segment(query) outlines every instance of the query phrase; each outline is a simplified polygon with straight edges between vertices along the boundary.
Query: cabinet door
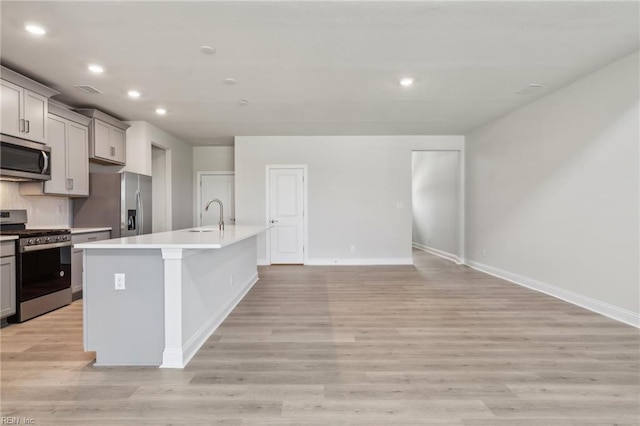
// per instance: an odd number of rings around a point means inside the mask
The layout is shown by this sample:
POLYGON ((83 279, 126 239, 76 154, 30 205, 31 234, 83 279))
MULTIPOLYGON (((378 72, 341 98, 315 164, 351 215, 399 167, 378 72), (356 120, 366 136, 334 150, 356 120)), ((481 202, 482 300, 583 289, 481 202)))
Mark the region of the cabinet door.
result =
POLYGON ((68 121, 67 125, 67 192, 71 195, 89 195, 88 137, 88 127, 68 121))
POLYGON ((56 116, 52 115, 48 119, 48 134, 49 132, 48 144, 51 148, 51 180, 45 181, 44 186, 44 192, 54 194, 65 194, 67 191, 66 169, 67 161, 67 154, 66 143, 67 135, 66 120, 56 116))
POLYGON ((83 282, 83 249, 72 249, 71 272, 71 285, 72 293, 76 293, 82 290, 83 282))
POLYGON ((110 140, 113 156, 111 157, 113 160, 123 164, 125 164, 126 160, 126 133, 122 130, 115 127, 111 127, 110 140))
MULTIPOLYGON (((77 293, 83 289, 83 250, 72 248, 72 253, 71 266, 72 270, 71 281, 72 293, 77 293)), ((72 235, 72 245, 88 242, 106 240, 110 239, 111 235, 110 231, 101 231, 85 234, 76 234, 72 235)))
POLYGON ((46 143, 47 137, 46 127, 48 111, 48 99, 45 97, 24 89, 24 119, 26 120, 25 131, 25 137, 30 140, 43 143, 46 143))
POLYGON ((15 256, 9 256, 0 258, 0 317, 3 318, 12 315, 16 312, 16 271, 15 256))
POLYGON ((110 128, 111 126, 99 120, 94 119, 93 126, 94 133, 93 134, 93 148, 94 156, 108 160, 112 159, 110 143, 110 128))
POLYGON ((19 137, 25 137, 21 132, 22 126, 21 120, 22 110, 22 95, 23 89, 9 82, 2 80, 1 83, 1 94, 0 98, 1 102, 1 131, 2 133, 19 137))

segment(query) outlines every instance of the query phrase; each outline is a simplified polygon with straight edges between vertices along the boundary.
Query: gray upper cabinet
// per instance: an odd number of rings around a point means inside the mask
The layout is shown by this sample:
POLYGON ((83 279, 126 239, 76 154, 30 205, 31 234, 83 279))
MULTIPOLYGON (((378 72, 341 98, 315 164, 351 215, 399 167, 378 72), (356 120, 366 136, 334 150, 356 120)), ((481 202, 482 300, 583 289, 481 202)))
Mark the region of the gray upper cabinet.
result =
POLYGON ((39 182, 21 183, 19 192, 24 195, 55 195, 81 197, 89 195, 89 165, 88 160, 89 126, 91 119, 83 115, 78 114, 53 101, 50 100, 48 122, 48 144, 51 148, 51 179, 43 183, 39 182))
POLYGON ((94 109, 78 109, 76 111, 92 119, 89 129, 89 156, 90 160, 102 163, 111 164, 125 165, 126 161, 126 131, 130 126, 117 119, 99 111, 94 109))
POLYGON ((47 132, 48 98, 60 93, 39 83, 4 67, 0 67, 1 77, 1 127, 0 131, 5 134, 36 142, 47 143, 47 132))

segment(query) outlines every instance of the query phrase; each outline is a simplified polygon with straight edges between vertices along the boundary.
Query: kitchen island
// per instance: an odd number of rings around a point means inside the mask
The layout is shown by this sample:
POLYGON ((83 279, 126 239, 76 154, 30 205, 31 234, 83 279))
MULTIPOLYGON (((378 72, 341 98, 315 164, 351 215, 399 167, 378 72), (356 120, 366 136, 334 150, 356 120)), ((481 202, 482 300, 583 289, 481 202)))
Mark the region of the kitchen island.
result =
POLYGON ((215 228, 196 228, 79 244, 74 246, 83 250, 84 338, 84 350, 96 352, 96 366, 117 365, 152 365, 167 368, 184 368, 202 345, 258 280, 256 236, 267 230, 267 226, 229 226, 222 232, 215 228))

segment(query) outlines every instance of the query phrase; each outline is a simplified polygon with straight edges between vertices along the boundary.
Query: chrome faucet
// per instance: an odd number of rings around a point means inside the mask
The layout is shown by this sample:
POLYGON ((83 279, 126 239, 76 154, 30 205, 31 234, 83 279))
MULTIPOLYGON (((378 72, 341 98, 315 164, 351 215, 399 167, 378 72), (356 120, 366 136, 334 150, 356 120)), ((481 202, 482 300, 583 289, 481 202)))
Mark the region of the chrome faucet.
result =
POLYGON ((224 231, 224 223, 223 216, 224 218, 223 211, 223 203, 218 199, 213 199, 208 201, 205 207, 205 211, 209 211, 208 210, 211 204, 215 202, 219 204, 220 208, 220 213, 218 225, 220 231, 224 231))

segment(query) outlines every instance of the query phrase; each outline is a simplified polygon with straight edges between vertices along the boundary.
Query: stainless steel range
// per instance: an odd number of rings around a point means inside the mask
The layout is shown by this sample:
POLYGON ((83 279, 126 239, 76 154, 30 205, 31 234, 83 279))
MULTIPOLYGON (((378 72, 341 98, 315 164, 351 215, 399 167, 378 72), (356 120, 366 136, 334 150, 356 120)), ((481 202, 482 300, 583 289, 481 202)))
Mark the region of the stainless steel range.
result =
POLYGON ((8 318, 8 322, 22 322, 66 305, 70 304, 72 300, 71 283, 71 235, 69 229, 26 229, 27 215, 25 210, 2 210, 0 214, 0 235, 13 235, 18 236, 16 243, 16 314, 8 318))

